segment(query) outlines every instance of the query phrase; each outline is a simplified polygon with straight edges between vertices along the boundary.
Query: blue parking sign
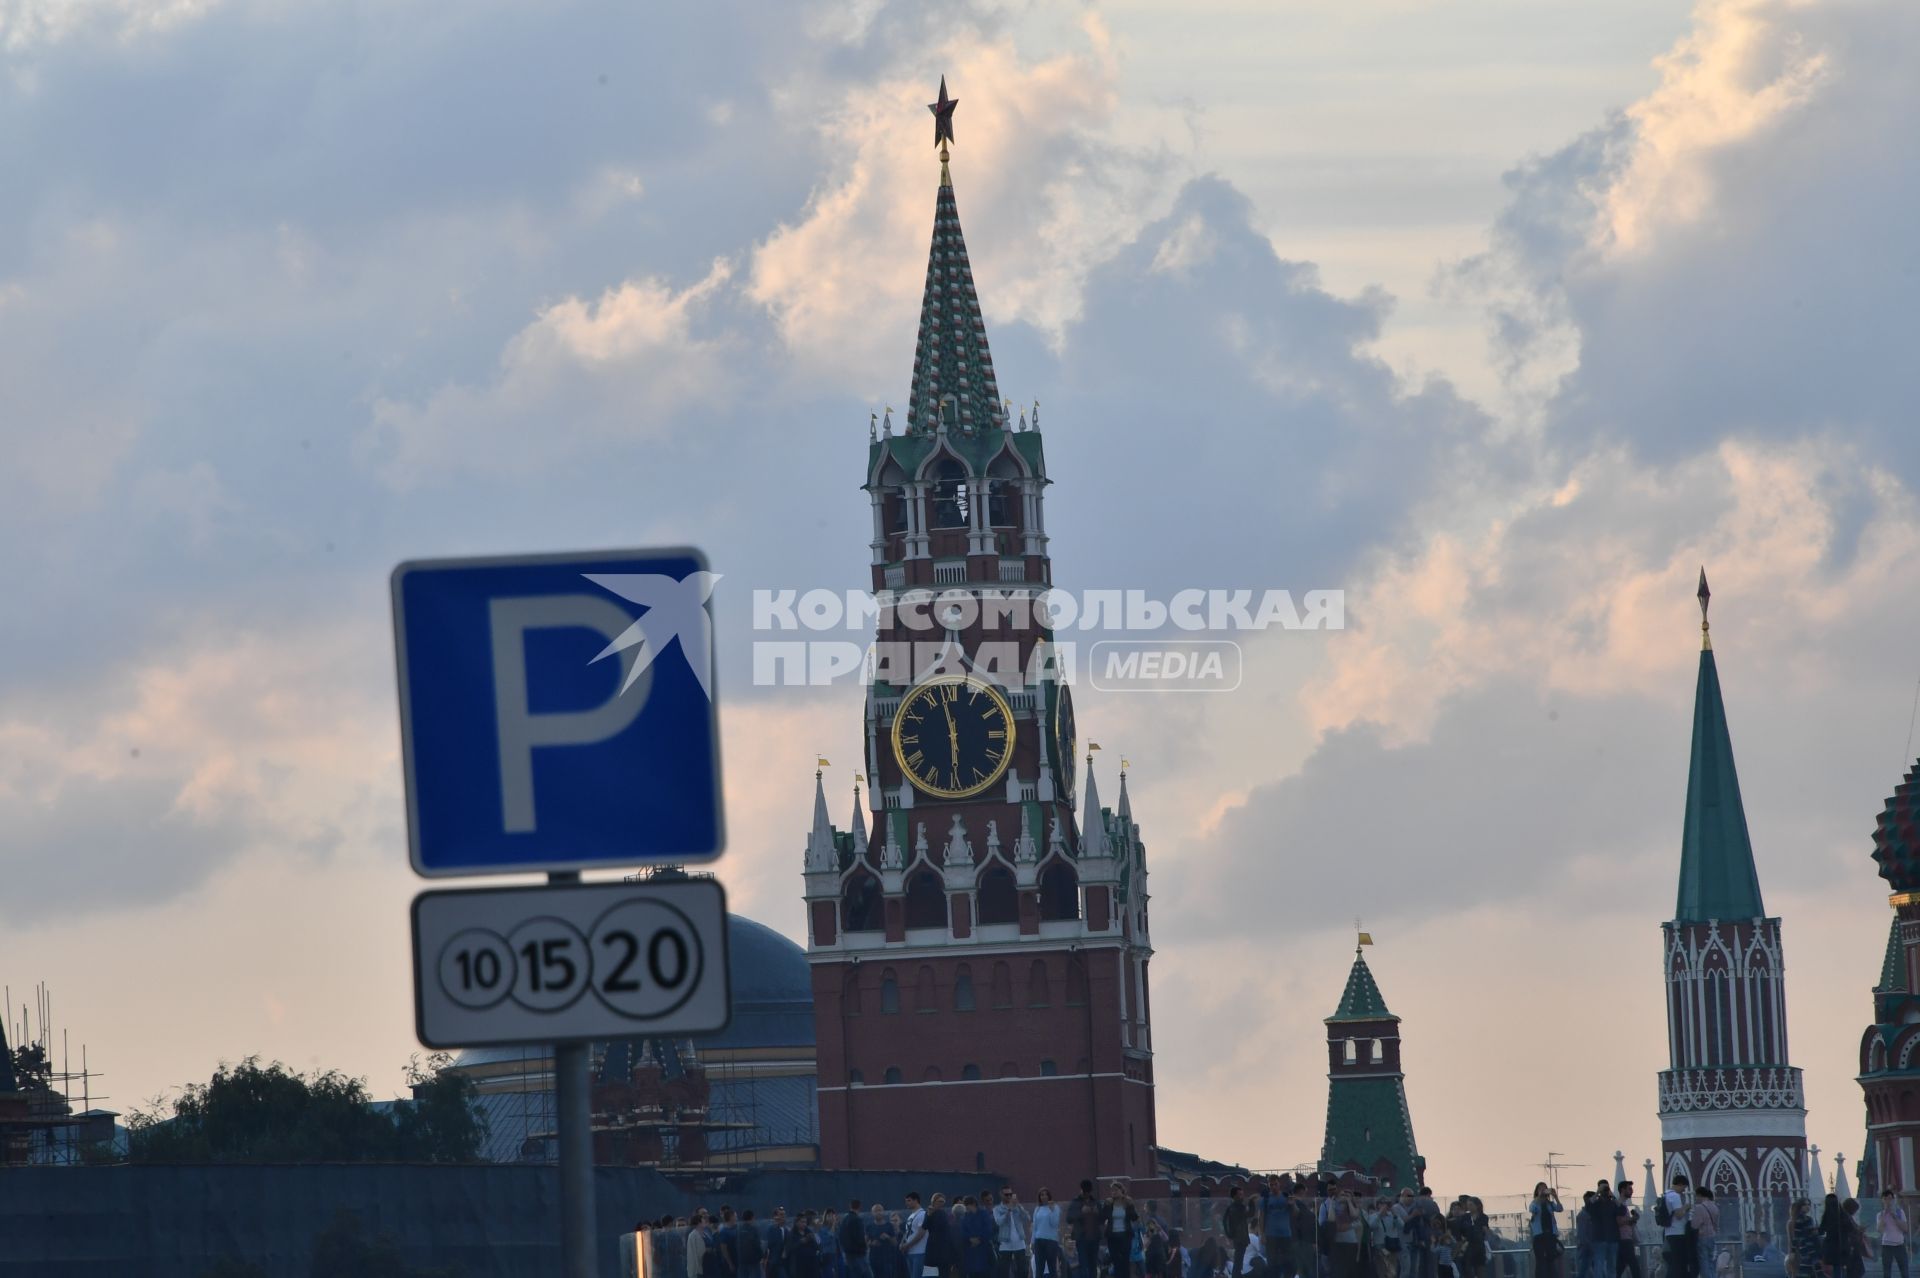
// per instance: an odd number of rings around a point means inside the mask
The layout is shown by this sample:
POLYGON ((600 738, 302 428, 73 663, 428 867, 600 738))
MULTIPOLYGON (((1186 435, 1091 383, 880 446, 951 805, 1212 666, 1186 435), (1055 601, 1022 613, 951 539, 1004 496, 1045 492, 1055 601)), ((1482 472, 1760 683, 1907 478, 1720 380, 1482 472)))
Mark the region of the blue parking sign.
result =
POLYGON ((697 862, 713 858, 724 846, 710 597, 716 577, 696 550, 673 549, 407 562, 394 569, 392 591, 410 853, 415 871, 430 876, 697 862))

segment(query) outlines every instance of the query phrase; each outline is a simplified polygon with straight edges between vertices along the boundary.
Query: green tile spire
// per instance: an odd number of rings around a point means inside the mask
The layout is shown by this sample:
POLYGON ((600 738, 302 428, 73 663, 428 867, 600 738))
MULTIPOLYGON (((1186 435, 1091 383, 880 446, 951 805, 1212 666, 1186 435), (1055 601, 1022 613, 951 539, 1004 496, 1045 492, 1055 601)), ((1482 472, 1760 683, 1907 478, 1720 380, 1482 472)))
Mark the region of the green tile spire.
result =
POLYGON ((949 97, 942 78, 939 100, 928 108, 934 113, 941 169, 908 407, 907 430, 912 433, 934 434, 943 419, 951 432, 966 433, 1003 429, 1007 425, 947 163, 952 136, 952 116, 959 99, 949 97))
POLYGON ((1892 921, 1879 984, 1876 988, 1876 993, 1905 992, 1906 982, 1904 953, 1900 932, 1901 921, 1896 914, 1892 921))
POLYGON ((1356 955, 1338 1009, 1327 1021, 1331 1022, 1394 1019, 1360 950, 1356 947, 1356 955))
POLYGON ((1725 709, 1706 620, 1709 592, 1702 570, 1698 594, 1702 610, 1702 645, 1698 674, 1678 892, 1675 919, 1679 923, 1766 917, 1735 767, 1725 709))

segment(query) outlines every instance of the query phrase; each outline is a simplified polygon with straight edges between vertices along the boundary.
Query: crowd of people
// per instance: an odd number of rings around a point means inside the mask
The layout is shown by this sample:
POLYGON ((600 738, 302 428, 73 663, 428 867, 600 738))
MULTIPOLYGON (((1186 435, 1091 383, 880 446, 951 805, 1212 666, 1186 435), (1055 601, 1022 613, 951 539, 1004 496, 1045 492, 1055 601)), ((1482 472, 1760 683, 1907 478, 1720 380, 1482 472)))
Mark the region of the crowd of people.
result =
MULTIPOLYGON (((654 1278, 1486 1278, 1498 1239, 1479 1198, 1460 1196, 1443 1208, 1425 1186, 1385 1195, 1360 1192, 1328 1177, 1276 1175, 1231 1188, 1226 1198, 1184 1202, 1171 1215, 1132 1199, 1124 1182, 1113 1182, 1103 1196, 1089 1180, 1064 1202, 1042 1188, 1030 1205, 1012 1187, 982 1195, 908 1194, 898 1206, 850 1201, 845 1209, 756 1212, 726 1207, 642 1224, 654 1278)), ((1599 1182, 1571 1212, 1547 1183, 1537 1183, 1525 1217, 1534 1278, 1723 1278, 1733 1254, 1713 1192, 1681 1175, 1653 1203, 1658 1259, 1644 1260, 1633 1182, 1599 1182)), ((1875 1260, 1882 1278, 1909 1278, 1909 1226, 1906 1199, 1889 1193, 1869 1227, 1861 1221, 1859 1202, 1828 1195, 1818 1212, 1806 1197, 1792 1204, 1784 1258, 1788 1278, 1862 1278, 1875 1260)))
MULTIPOLYGON (((1900 1278, 1908 1278, 1908 1213, 1901 1195, 1884 1195, 1872 1231, 1862 1225, 1858 1200, 1827 1194, 1817 1219, 1809 1197, 1792 1203, 1784 1265, 1788 1278, 1864 1278, 1868 1261, 1877 1258, 1882 1278, 1889 1278, 1897 1268, 1900 1278)), ((1721 1208, 1710 1187, 1693 1187, 1683 1173, 1655 1201, 1655 1222, 1661 1236, 1661 1278, 1720 1278, 1733 1263, 1733 1249, 1724 1245, 1721 1208)), ((1575 1250, 1572 1278, 1644 1278, 1639 1241, 1640 1210, 1634 1206, 1634 1183, 1622 1180, 1616 1187, 1603 1180, 1585 1194, 1571 1225, 1575 1250)), ((1564 1210, 1557 1190, 1540 1181, 1528 1206, 1528 1223, 1535 1278, 1564 1278, 1567 1227, 1559 1218, 1564 1210)))
POLYGON ((653 1272, 665 1278, 1482 1278, 1491 1257, 1489 1222, 1480 1199, 1462 1196, 1443 1209, 1424 1186, 1385 1196, 1357 1192, 1328 1177, 1281 1174, 1233 1187, 1224 1201, 1213 1200, 1202 1224, 1184 1226, 1136 1203, 1124 1182, 1113 1182, 1103 1196, 1089 1180, 1066 1202, 1041 1188, 1031 1206, 1011 1187, 985 1196, 908 1195, 899 1206, 851 1201, 845 1210, 772 1211, 763 1218, 729 1207, 646 1223, 653 1272))
POLYGON ((1795 1201, 1789 1227, 1788 1273, 1794 1278, 1863 1278, 1868 1260, 1877 1257, 1881 1278, 1889 1278, 1896 1268, 1902 1278, 1908 1278, 1909 1252, 1909 1224, 1905 1198, 1896 1192, 1882 1196, 1872 1231, 1860 1222, 1860 1204, 1853 1198, 1842 1200, 1828 1193, 1816 1220, 1811 1200, 1804 1197, 1795 1201))

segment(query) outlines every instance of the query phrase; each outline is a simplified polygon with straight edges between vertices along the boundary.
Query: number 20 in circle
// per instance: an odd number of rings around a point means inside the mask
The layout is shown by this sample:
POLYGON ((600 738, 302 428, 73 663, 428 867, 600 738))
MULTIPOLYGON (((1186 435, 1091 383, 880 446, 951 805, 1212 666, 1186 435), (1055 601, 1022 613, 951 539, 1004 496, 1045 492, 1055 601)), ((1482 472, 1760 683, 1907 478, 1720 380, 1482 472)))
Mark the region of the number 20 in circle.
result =
POLYGON ((677 908, 656 900, 635 898, 613 907, 596 922, 590 942, 595 974, 594 993, 610 1010, 636 1020, 656 1019, 678 1009, 696 992, 704 960, 699 934, 691 920, 677 908))

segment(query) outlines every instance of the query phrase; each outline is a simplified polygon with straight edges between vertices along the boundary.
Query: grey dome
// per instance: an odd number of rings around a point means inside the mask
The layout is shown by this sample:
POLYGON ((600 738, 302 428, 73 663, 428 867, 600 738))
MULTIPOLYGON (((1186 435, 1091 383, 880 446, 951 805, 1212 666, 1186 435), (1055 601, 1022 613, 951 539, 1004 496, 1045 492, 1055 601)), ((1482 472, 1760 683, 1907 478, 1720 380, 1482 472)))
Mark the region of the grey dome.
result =
POLYGON ((813 1046, 815 1042, 810 964, 802 947, 770 928, 739 915, 729 915, 728 936, 733 1014, 731 1025, 722 1033, 695 1040, 698 1046, 731 1047, 785 1046, 813 1046))

